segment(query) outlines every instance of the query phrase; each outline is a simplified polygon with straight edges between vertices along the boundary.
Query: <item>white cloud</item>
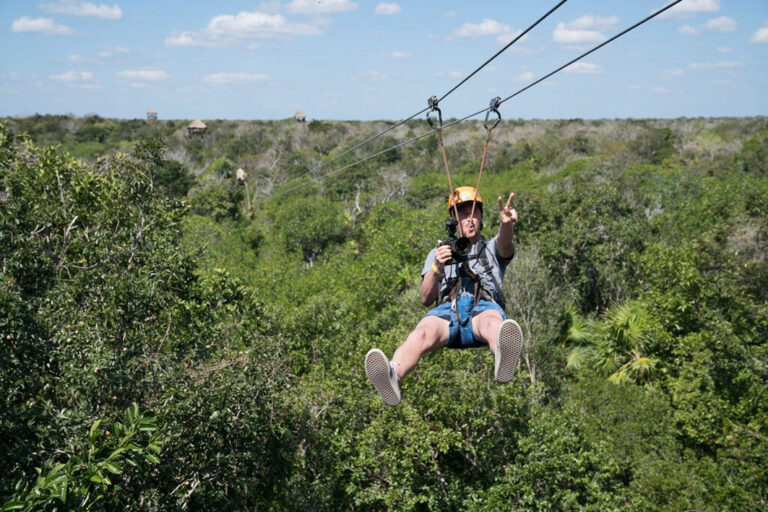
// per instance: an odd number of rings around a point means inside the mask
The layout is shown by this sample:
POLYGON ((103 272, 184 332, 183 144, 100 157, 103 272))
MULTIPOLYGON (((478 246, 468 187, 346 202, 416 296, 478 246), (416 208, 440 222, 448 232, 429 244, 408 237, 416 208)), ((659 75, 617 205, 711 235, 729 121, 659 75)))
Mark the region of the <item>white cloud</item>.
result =
POLYGON ((136 80, 144 82, 149 82, 167 80, 170 76, 165 71, 159 70, 124 70, 116 73, 116 76, 131 80, 136 80))
POLYGON ((689 68, 693 70, 702 70, 725 69, 730 69, 744 66, 743 63, 739 62, 727 61, 721 62, 715 62, 693 63, 689 64, 689 68))
POLYGON ((39 9, 44 12, 47 12, 80 16, 94 17, 107 20, 120 20, 123 14, 119 5, 115 4, 111 5, 101 4, 97 5, 89 2, 79 2, 68 0, 62 0, 39 5, 39 9))
POLYGON ((579 74, 600 74, 605 71, 598 65, 593 63, 581 62, 577 62, 562 70, 566 73, 579 74))
POLYGON ((457 37, 476 37, 492 35, 497 35, 514 30, 509 26, 501 23, 495 20, 486 18, 479 24, 466 23, 454 31, 453 35, 457 37))
POLYGON ((61 74, 49 76, 49 80, 64 83, 73 88, 94 89, 100 88, 101 84, 94 80, 93 72, 83 71, 71 71, 61 74))
POLYGON ((768 27, 762 27, 755 32, 751 37, 750 40, 753 43, 768 43, 768 27))
POLYGON ((98 54, 98 57, 103 58, 108 58, 118 54, 126 54, 130 52, 129 48, 119 46, 109 49, 100 51, 98 54))
POLYGON ((659 15, 659 18, 686 18, 701 13, 706 13, 719 12, 720 9, 719 0, 683 0, 683 1, 659 15))
POLYGON ((320 33, 319 29, 312 25, 297 23, 290 23, 282 15, 270 15, 258 12, 243 12, 233 15, 218 15, 211 19, 205 30, 211 34, 223 37, 227 37, 267 39, 283 36, 315 35, 320 33))
POLYGON ((396 59, 406 59, 411 57, 412 56, 410 53, 402 51, 394 51, 389 54, 389 58, 396 59))
MULTIPOLYGON (((497 40, 499 44, 506 45, 523 32, 522 30, 513 28, 511 26, 504 24, 492 19, 485 18, 482 22, 477 24, 467 23, 458 28, 452 33, 452 37, 472 37, 497 36, 497 40)), ((523 42, 527 40, 528 36, 527 34, 519 41, 523 42)))
POLYGON ((402 10, 398 4, 394 3, 379 3, 374 10, 374 14, 379 15, 393 15, 400 14, 402 10))
POLYGON ((520 74, 515 77, 514 78, 515 81, 522 82, 528 82, 533 80, 535 76, 533 72, 529 71, 520 74))
POLYGON ((737 30, 738 26, 737 22, 731 18, 723 16, 722 17, 714 18, 708 21, 702 28, 709 30, 720 32, 732 32, 737 30))
POLYGON ((361 81, 370 82, 381 82, 386 80, 389 78, 388 75, 382 72, 373 70, 366 70, 357 77, 357 80, 361 81))
POLYGON ((613 15, 609 16, 602 16, 584 15, 566 24, 567 28, 574 30, 585 30, 604 29, 609 28, 618 23, 619 20, 617 16, 613 15))
POLYGON ((12 22, 11 31, 15 33, 28 32, 40 33, 47 35, 70 35, 76 33, 73 29, 67 26, 54 23, 53 19, 49 18, 32 18, 25 16, 20 17, 12 22))
POLYGON ((93 76, 92 72, 82 71, 71 71, 57 75, 53 75, 49 76, 50 80, 68 83, 83 82, 93 81, 93 76))
POLYGON ((259 73, 217 73, 215 74, 211 74, 204 76, 202 80, 207 83, 219 85, 226 84, 239 83, 262 82, 270 80, 272 78, 270 75, 259 73))
MULTIPOLYGON (((505 45, 509 43, 517 37, 524 31, 521 30, 513 30, 510 32, 498 35, 497 38, 498 44, 505 45)), ((528 38, 528 34, 527 34, 521 38, 519 42, 525 42, 528 38)))
POLYGON ((732 48, 728 47, 718 47, 717 50, 720 53, 727 54, 725 53, 730 53, 732 52, 732 48))
POLYGON ((346 0, 294 0, 286 6, 286 10, 291 13, 298 14, 323 14, 339 12, 346 12, 356 10, 358 6, 357 3, 346 0))
POLYGON ((284 38, 322 34, 321 26, 325 21, 318 20, 313 24, 289 22, 282 14, 267 14, 259 11, 249 12, 241 11, 235 15, 225 14, 214 16, 203 30, 177 32, 165 38, 165 46, 206 46, 210 47, 230 45, 239 40, 267 39, 284 38))
POLYGON ((78 54, 69 54, 66 59, 68 62, 75 63, 79 63, 85 61, 84 57, 78 54))
POLYGON ((559 22, 553 32, 553 41, 557 43, 569 45, 579 45, 595 43, 600 43, 608 38, 599 30, 609 28, 619 22, 618 16, 585 15, 567 23, 559 22))
POLYGON ((459 78, 463 77, 462 73, 458 71, 451 71, 447 72, 442 72, 438 73, 438 77, 459 78))
POLYGON ((674 69, 670 69, 663 71, 663 74, 670 77, 679 77, 684 75, 685 74, 685 70, 681 68, 672 68, 674 69))
POLYGON ((669 88, 662 86, 655 86, 651 88, 650 87, 650 91, 655 94, 668 94, 672 92, 669 88))
POLYGON ((580 44, 599 43, 605 40, 607 38, 601 33, 594 30, 573 30, 568 28, 563 22, 557 24, 556 28, 553 32, 553 41, 562 44, 572 44, 576 45, 580 44))
POLYGON ((189 31, 183 32, 176 32, 165 38, 164 43, 167 46, 179 46, 202 47, 220 46, 222 43, 213 40, 202 31, 197 32, 189 31))
POLYGON ((697 28, 690 25, 684 25, 676 29, 678 33, 686 35, 698 35, 705 31, 730 32, 736 31, 738 27, 737 22, 731 18, 723 16, 709 20, 707 23, 701 25, 697 28))

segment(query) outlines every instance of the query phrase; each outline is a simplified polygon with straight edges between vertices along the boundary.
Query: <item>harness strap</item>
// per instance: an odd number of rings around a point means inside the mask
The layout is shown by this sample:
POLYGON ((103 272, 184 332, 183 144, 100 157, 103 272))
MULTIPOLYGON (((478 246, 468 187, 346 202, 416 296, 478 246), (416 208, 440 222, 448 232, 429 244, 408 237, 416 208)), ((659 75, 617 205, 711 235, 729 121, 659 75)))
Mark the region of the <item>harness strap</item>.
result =
MULTIPOLYGON (((454 190, 450 173, 448 165, 447 160, 442 132, 442 125, 438 124, 436 128, 438 136, 440 146, 445 169, 448 181, 449 187, 449 197, 454 196, 454 190)), ((458 220, 459 218, 457 206, 457 201, 454 201, 453 210, 454 208, 454 218, 458 220)), ((459 222, 458 227, 460 236, 464 236, 462 228, 459 222)))
POLYGON ((499 295, 498 297, 493 293, 483 287, 482 281, 476 272, 472 270, 467 262, 463 262, 457 266, 456 276, 448 278, 448 270, 442 275, 441 280, 445 280, 448 285, 446 292, 437 296, 436 303, 456 300, 460 295, 463 284, 463 276, 469 277, 473 282, 474 307, 480 299, 487 300, 494 302, 505 309, 505 299, 503 295, 500 283, 497 281, 492 272, 490 262, 486 253, 487 249, 487 243, 481 239, 482 246, 475 256, 469 256, 469 260, 473 259, 477 260, 487 274, 498 291, 499 295))
POLYGON ((478 194, 479 196, 479 190, 481 178, 482 177, 487 150, 491 139, 491 133, 495 125, 487 125, 487 133, 486 142, 483 151, 481 162, 481 164, 475 189, 475 197, 473 200, 470 218, 473 218, 478 194))

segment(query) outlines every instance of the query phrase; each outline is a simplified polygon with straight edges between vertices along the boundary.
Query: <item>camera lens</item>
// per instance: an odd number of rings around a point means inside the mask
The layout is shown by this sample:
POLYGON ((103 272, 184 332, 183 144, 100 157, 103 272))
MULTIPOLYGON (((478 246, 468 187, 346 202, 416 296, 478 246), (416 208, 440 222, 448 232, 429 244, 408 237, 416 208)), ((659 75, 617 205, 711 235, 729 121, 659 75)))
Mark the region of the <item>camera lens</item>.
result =
POLYGON ((470 240, 466 237, 459 237, 455 242, 453 246, 453 251, 462 256, 468 255, 471 249, 471 244, 470 240))

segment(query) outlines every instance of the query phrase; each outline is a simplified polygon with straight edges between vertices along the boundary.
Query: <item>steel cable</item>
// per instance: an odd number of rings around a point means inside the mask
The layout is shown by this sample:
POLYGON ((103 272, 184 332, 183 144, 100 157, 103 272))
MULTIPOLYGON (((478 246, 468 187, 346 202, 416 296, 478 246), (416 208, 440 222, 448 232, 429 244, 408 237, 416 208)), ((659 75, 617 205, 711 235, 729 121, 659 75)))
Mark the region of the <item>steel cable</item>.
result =
MULTIPOLYGON (((597 50, 657 16, 684 0, 674 0, 674 1, 649 15, 645 18, 568 62, 517 91, 499 102, 499 105, 513 98, 592 53, 597 50)), ((402 142, 332 171, 324 175, 302 183, 284 191, 285 192, 290 192, 308 183, 315 183, 340 173, 349 168, 396 149, 432 134, 437 130, 434 129, 406 140, 402 142)), ((487 107, 449 123, 443 126, 444 129, 489 111, 491 107, 487 107)))
POLYGON ((457 89, 478 72, 502 53, 519 40, 550 15, 565 3, 568 0, 561 0, 558 4, 553 7, 525 30, 522 32, 506 45, 456 85, 442 96, 439 98, 438 103, 445 99, 449 95, 457 89))
MULTIPOLYGON (((527 28, 519 34, 511 41, 444 94, 440 98, 438 102, 444 99, 466 82, 486 66, 519 40, 560 7, 568 0, 562 0, 527 28)), ((345 155, 377 139, 387 133, 419 115, 427 111, 430 107, 427 107, 369 138, 337 155, 329 160, 324 161, 291 180, 300 179, 310 174, 335 161, 345 155)))

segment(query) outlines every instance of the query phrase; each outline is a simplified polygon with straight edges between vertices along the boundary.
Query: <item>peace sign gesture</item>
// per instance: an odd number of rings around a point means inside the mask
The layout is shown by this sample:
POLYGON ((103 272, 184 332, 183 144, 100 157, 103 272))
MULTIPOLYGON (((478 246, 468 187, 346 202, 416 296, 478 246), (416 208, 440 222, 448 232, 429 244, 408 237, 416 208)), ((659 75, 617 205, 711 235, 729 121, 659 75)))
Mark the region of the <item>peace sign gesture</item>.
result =
POLYGON ((514 208, 510 208, 510 206, 515 194, 511 192, 505 206, 502 201, 502 196, 498 196, 498 204, 500 220, 502 224, 514 224, 518 221, 518 216, 517 212, 514 208))

